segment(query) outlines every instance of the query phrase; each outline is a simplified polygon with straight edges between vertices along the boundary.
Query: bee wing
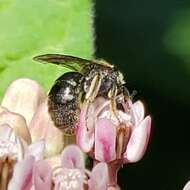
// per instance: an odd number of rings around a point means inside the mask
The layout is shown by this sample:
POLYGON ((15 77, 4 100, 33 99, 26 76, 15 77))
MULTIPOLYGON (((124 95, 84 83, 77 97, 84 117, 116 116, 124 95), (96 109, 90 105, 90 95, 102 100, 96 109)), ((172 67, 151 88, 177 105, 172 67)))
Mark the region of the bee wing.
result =
POLYGON ((91 64, 98 64, 94 61, 93 61, 85 59, 72 56, 67 55, 55 54, 46 54, 44 55, 40 55, 33 58, 36 61, 44 63, 50 63, 63 66, 63 67, 68 68, 74 71, 78 71, 80 72, 84 66, 91 64))

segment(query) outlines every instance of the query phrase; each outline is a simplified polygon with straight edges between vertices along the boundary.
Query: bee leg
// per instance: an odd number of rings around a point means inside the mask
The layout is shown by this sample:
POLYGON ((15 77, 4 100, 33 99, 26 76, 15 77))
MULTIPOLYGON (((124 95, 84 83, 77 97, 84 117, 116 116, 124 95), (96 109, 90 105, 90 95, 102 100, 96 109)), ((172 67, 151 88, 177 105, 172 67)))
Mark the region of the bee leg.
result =
MULTIPOLYGON (((86 103, 87 107, 87 112, 88 114, 87 113, 85 120, 86 120, 86 124, 87 122, 89 117, 88 116, 90 107, 90 103, 92 103, 94 101, 98 94, 100 88, 101 82, 101 78, 99 74, 97 76, 96 74, 94 78, 93 78, 88 91, 85 96, 86 103)), ((87 128, 89 129, 88 126, 87 124, 87 128)))
POLYGON ((85 96, 86 101, 89 102, 93 102, 94 100, 97 96, 100 88, 101 82, 101 78, 99 74, 97 74, 92 80, 91 84, 88 91, 85 96))
POLYGON ((110 101, 109 107, 110 105, 110 111, 113 117, 116 118, 119 123, 120 123, 120 119, 118 117, 116 113, 117 108, 115 107, 117 107, 115 97, 116 99, 117 92, 117 88, 114 84, 113 86, 108 93, 108 97, 110 101))

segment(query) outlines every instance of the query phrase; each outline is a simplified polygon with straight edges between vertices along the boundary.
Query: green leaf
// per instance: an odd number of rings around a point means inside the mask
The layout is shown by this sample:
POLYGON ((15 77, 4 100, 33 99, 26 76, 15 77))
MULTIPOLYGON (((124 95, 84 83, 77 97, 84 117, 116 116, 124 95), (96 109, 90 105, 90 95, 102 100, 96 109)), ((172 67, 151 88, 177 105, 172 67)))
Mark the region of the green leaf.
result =
POLYGON ((2 97, 5 90, 12 80, 22 77, 28 77, 38 81, 48 91, 55 79, 66 71, 64 68, 49 64, 45 65, 33 61, 32 58, 37 55, 47 53, 56 53, 69 54, 86 58, 91 58, 93 53, 93 40, 92 17, 92 4, 91 0, 32 0, 28 1, 18 0, 0 0, 0 76, 1 80, 0 85, 0 97, 2 97))

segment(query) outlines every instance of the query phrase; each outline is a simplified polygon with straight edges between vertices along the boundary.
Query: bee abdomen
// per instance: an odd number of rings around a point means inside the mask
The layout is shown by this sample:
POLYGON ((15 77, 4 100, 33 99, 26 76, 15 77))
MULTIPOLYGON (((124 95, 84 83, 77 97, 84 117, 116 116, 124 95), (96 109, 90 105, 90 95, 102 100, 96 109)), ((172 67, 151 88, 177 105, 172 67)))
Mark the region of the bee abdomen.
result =
POLYGON ((80 112, 79 103, 79 95, 81 86, 80 83, 82 75, 79 73, 71 72, 73 73, 67 73, 58 78, 49 93, 48 105, 48 109, 51 117, 56 127, 62 130, 67 133, 73 133, 76 123, 77 123, 80 112))
POLYGON ((80 111, 78 107, 78 103, 74 102, 69 102, 66 104, 60 104, 53 102, 50 98, 48 102, 49 112, 54 123, 56 127, 60 129, 65 131, 67 133, 72 133, 78 120, 78 117, 80 113, 80 111))

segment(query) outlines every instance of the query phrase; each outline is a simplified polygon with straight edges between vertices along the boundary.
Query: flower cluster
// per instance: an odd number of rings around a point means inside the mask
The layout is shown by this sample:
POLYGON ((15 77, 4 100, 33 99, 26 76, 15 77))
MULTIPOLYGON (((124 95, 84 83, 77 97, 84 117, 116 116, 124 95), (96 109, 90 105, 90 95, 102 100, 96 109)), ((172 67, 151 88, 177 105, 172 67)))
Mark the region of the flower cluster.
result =
POLYGON ((81 111, 80 121, 78 125, 77 132, 77 142, 78 144, 84 152, 89 154, 92 158, 98 162, 107 162, 110 169, 110 178, 109 185, 114 187, 117 183, 117 171, 123 164, 135 162, 139 161, 145 153, 150 135, 151 125, 151 120, 150 116, 144 117, 144 108, 142 102, 138 101, 133 104, 130 99, 126 102, 122 96, 117 96, 116 103, 117 107, 114 114, 110 110, 110 101, 102 98, 97 98, 91 105, 85 104, 81 111))
POLYGON ((76 126, 76 139, 77 145, 71 145, 66 147, 68 138, 74 138, 63 135, 65 134, 55 127, 48 113, 47 96, 42 87, 35 81, 28 79, 18 79, 9 86, 1 103, 0 110, 0 190, 96 190, 114 190, 119 189, 117 182, 117 171, 123 164, 135 162, 139 161, 143 156, 146 150, 148 144, 151 128, 151 120, 150 116, 144 117, 144 108, 142 102, 138 101, 134 103, 129 99, 127 101, 122 95, 115 98, 116 106, 113 111, 110 107, 110 101, 101 97, 97 97, 93 103, 84 103, 81 108, 80 118, 76 126), (91 170, 85 169, 85 159, 84 152, 94 160, 94 166, 91 170))

